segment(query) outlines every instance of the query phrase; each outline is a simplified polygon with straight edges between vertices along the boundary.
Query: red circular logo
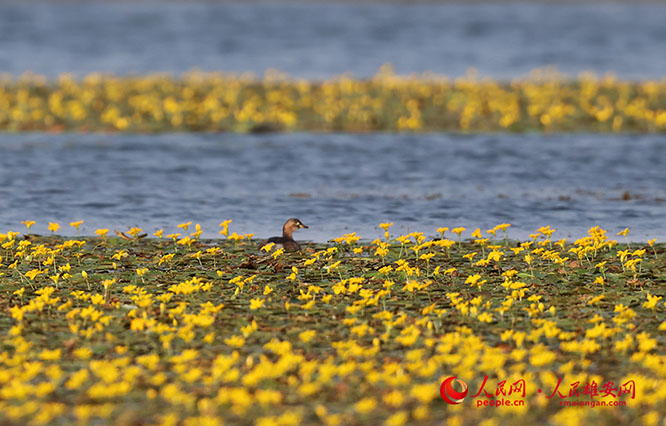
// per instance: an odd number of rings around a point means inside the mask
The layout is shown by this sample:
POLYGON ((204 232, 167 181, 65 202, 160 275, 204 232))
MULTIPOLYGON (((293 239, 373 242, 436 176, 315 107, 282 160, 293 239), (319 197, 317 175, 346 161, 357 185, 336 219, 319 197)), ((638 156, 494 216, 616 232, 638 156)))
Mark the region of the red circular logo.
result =
POLYGON ((443 381, 440 387, 440 393, 443 400, 450 404, 459 404, 464 399, 468 392, 468 387, 466 383, 460 379, 456 379, 456 375, 452 377, 450 377, 443 381), (453 389, 453 382, 459 383, 462 389, 460 392, 453 389))

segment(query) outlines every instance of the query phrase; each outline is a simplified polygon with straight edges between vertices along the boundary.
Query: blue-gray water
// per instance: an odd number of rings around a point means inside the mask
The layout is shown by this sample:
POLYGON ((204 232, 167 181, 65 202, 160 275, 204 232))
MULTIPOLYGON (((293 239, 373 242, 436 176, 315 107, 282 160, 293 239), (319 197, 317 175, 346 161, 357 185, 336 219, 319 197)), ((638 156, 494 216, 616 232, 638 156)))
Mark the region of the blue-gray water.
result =
POLYGON ((211 71, 251 71, 261 75, 266 69, 275 68, 304 78, 324 78, 346 72, 362 77, 373 75, 382 64, 391 62, 400 74, 429 71, 452 76, 461 75, 475 67, 483 77, 510 78, 524 75, 534 68, 552 65, 569 75, 588 70, 599 73, 614 72, 623 79, 663 78, 666 67, 666 4, 530 4, 526 2, 503 4, 364 4, 267 4, 263 3, 235 4, 150 2, 146 3, 61 2, 43 3, 31 2, 0 3, 0 72, 20 74, 28 70, 51 76, 66 72, 82 75, 96 70, 118 74, 160 72, 180 73, 195 68, 211 71))
POLYGON ((477 226, 484 230, 502 222, 512 223, 509 235, 520 239, 544 224, 559 229, 554 237, 582 237, 590 226, 600 225, 613 234, 629 226, 632 240, 666 239, 666 141, 664 135, 545 135, 357 134, 278 134, 256 135, 212 134, 119 135, 86 134, 1 134, 0 139, 0 232, 23 229, 22 220, 36 220, 33 232, 46 233, 47 221, 58 221, 63 227, 62 233, 76 234, 67 223, 83 218, 82 234, 90 235, 98 227, 125 229, 137 225, 150 232, 163 227, 166 233, 179 231, 176 226, 184 220, 202 224, 205 237, 216 237, 220 221, 232 218, 231 231, 264 237, 278 234, 285 219, 294 215, 311 227, 296 234, 302 240, 324 241, 353 231, 370 240, 380 235, 377 224, 389 220, 395 222, 394 232, 421 231, 434 236, 436 227, 466 226, 470 231, 477 226), (621 200, 627 191, 631 199, 621 200))

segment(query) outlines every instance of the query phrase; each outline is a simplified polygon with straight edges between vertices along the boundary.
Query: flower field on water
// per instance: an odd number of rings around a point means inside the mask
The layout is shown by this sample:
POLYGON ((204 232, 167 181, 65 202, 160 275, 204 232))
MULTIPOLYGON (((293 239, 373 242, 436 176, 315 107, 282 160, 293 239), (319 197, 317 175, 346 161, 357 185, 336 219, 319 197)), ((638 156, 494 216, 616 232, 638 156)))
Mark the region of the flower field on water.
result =
POLYGON ((200 240, 201 227, 187 223, 142 239, 137 227, 117 238, 101 228, 94 237, 59 237, 60 224, 49 224, 49 237, 16 232, 0 233, 0 337, 0 424, 14 424, 281 425, 528 424, 578 425, 595 424, 662 424, 666 411, 666 247, 653 241, 627 244, 628 229, 614 236, 597 227, 575 242, 556 238, 556 231, 544 226, 523 243, 506 239, 507 223, 486 231, 440 228, 429 237, 419 232, 398 236, 390 235, 391 223, 381 224, 386 237, 368 243, 349 233, 326 244, 307 244, 301 252, 287 253, 270 246, 260 249, 250 235, 229 234, 230 221, 224 221, 220 240, 200 240), (470 393, 461 404, 447 404, 440 396, 440 383, 453 375, 469 384, 470 393), (627 406, 595 407, 561 406, 561 401, 625 401, 627 406), (503 398, 525 404, 477 408, 478 402, 503 398), (522 392, 498 394, 503 380, 508 388, 523 380, 522 392))
POLYGON ((359 80, 347 75, 321 82, 291 79, 276 72, 267 73, 261 80, 249 75, 189 73, 176 78, 165 75, 115 77, 96 73, 79 80, 65 74, 54 81, 33 75, 0 78, 0 130, 169 132, 180 131, 465 131, 513 131, 666 132, 666 81, 621 81, 609 76, 600 78, 587 73, 571 80, 549 71, 536 71, 529 78, 506 82, 477 79, 473 75, 453 80, 433 75, 396 76, 385 66, 374 78, 359 80))

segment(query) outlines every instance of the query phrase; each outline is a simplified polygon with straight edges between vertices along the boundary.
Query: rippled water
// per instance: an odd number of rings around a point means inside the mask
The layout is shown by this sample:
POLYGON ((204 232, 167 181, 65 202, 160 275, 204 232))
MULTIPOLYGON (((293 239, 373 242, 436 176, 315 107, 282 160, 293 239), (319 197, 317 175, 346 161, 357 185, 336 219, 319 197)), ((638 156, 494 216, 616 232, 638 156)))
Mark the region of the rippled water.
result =
POLYGON ((379 235, 378 222, 395 221, 395 232, 417 230, 433 236, 439 226, 489 227, 506 222, 514 224, 509 235, 520 239, 544 224, 557 228, 559 237, 582 236, 590 226, 599 225, 614 233, 628 226, 634 239, 666 238, 666 137, 658 135, 550 135, 352 134, 282 134, 248 135, 220 134, 113 135, 91 134, 1 134, 0 139, 0 232, 23 229, 20 220, 37 220, 33 231, 46 234, 47 221, 59 221, 65 233, 74 233, 67 223, 84 218, 82 234, 91 234, 97 227, 122 228, 138 225, 151 232, 159 228, 175 233, 177 224, 189 220, 203 224, 205 238, 217 236, 218 222, 233 218, 232 231, 265 237, 279 233, 283 220, 294 215, 311 227, 296 234, 302 240, 324 241, 353 231, 370 240, 379 235))
POLYGON ((19 74, 29 70, 51 76, 65 71, 80 75, 95 71, 118 73, 181 72, 192 69, 263 72, 269 68, 276 68, 299 77, 320 78, 350 71, 360 77, 373 75, 383 63, 392 62, 400 73, 431 71, 452 76, 462 75, 471 67, 478 69, 482 75, 503 78, 522 76, 534 68, 553 65, 567 74, 590 69, 598 73, 615 72, 623 78, 663 78, 666 65, 666 4, 527 4, 419 4, 248 4, 180 3, 160 2, 136 4, 132 2, 112 4, 79 2, 65 3, 14 2, 0 4, 0 72, 19 74))

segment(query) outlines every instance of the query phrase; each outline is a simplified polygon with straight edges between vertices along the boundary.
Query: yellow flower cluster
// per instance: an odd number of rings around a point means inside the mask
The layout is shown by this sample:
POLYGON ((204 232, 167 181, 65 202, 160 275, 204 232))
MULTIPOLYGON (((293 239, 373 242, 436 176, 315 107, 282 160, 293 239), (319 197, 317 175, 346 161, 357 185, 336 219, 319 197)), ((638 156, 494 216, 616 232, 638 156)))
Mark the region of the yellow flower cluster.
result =
MULTIPOLYGON (((0 233, 0 310, 4 313, 0 322, 0 424, 106 424, 193 425, 248 424, 260 426, 373 424, 395 426, 410 424, 550 424, 557 425, 618 424, 629 418, 655 426, 666 414, 666 308, 663 285, 665 250, 653 240, 641 247, 608 239, 606 230, 596 227, 574 242, 550 239, 556 230, 544 226, 523 243, 495 237, 511 225, 503 224, 484 232, 476 228, 463 242, 464 227, 451 228, 458 242, 446 238, 449 228, 437 228, 437 239, 417 231, 389 239, 390 222, 379 225, 387 238, 366 243, 353 232, 336 239, 332 245, 309 245, 301 252, 270 256, 247 238, 206 241, 198 239, 199 225, 186 245, 175 238, 142 238, 139 227, 111 238, 104 231, 86 239, 25 235, 15 232, 0 233), (621 395, 626 405, 599 409, 560 406, 574 384, 610 382, 635 384, 635 399, 621 395), (524 380, 526 403, 481 409, 473 402, 494 400, 501 385, 524 380), (440 398, 440 383, 453 375, 470 385, 470 394, 461 405, 449 405, 440 398)), ((516 402, 517 393, 505 397, 516 402)))
POLYGON ((272 130, 383 131, 602 131, 663 132, 666 128, 666 80, 637 82, 619 81, 611 76, 601 78, 585 73, 573 80, 547 70, 536 71, 528 78, 507 82, 476 79, 473 74, 453 80, 432 75, 397 76, 385 65, 373 78, 360 80, 345 75, 322 82, 291 79, 273 70, 260 79, 247 75, 188 73, 178 78, 161 75, 117 77, 99 74, 90 75, 78 81, 65 74, 54 81, 32 75, 0 80, 0 130, 51 130, 158 132, 165 131, 234 131, 239 132, 272 130))

